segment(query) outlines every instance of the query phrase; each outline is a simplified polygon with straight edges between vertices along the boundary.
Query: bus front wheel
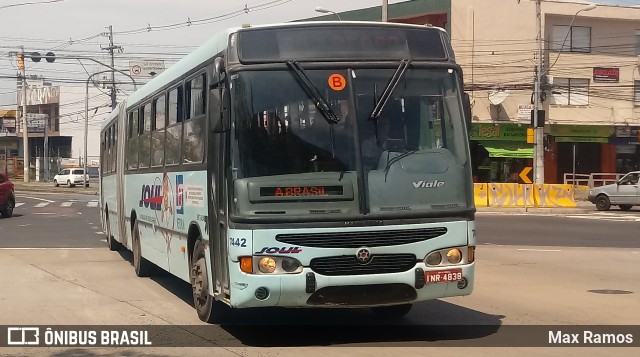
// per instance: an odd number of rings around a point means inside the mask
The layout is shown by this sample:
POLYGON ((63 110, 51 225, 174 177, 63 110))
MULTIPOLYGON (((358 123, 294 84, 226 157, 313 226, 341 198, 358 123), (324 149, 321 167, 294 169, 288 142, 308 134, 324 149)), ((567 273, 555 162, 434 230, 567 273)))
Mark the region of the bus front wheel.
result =
POLYGON ((204 245, 200 239, 197 239, 194 244, 191 262, 190 275, 190 279, 193 291, 194 306, 201 321, 209 323, 220 323, 224 320, 224 316, 228 307, 221 302, 217 301, 209 292, 209 275, 211 272, 207 265, 205 254, 204 245))
POLYGON ((384 318, 399 318, 403 317, 409 313, 412 308, 413 304, 404 304, 400 305, 387 306, 375 307, 372 308, 373 313, 378 316, 384 318))

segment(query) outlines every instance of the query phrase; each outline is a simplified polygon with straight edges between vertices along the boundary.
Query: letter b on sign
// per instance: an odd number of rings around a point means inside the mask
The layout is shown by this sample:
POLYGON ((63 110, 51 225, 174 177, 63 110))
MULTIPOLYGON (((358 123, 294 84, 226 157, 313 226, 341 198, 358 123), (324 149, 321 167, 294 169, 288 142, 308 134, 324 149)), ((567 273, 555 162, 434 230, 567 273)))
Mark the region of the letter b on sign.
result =
POLYGON ((329 76, 328 83, 329 87, 335 91, 339 91, 343 90, 346 86, 346 81, 345 77, 340 74, 335 73, 329 76))

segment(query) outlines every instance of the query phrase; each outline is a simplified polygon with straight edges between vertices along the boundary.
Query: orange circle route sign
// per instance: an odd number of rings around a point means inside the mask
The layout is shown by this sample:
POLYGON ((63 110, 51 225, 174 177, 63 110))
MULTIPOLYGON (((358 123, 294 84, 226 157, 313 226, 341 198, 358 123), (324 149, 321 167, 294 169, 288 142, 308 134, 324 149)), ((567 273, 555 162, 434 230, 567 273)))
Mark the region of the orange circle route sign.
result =
POLYGON ((340 74, 335 73, 330 75, 328 79, 328 83, 329 87, 335 91, 339 91, 343 90, 346 86, 346 80, 344 76, 340 74))

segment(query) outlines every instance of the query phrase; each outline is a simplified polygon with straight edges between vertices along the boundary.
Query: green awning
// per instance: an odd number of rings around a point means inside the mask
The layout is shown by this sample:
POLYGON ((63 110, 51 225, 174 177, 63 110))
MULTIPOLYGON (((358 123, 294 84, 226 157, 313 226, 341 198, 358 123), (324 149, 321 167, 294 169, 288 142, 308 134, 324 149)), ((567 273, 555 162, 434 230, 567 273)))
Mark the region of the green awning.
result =
POLYGON ((534 145, 520 142, 510 142, 493 141, 489 142, 479 142, 489 153, 489 157, 508 158, 533 158, 534 152, 533 146, 534 145))

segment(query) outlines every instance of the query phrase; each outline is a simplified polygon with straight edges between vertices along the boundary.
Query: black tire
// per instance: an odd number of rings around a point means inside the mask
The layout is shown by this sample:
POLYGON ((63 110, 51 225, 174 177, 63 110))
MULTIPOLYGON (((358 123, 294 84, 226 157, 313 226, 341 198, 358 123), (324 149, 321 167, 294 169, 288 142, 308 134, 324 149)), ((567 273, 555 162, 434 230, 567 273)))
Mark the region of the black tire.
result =
POLYGON ((386 318, 397 319, 403 317, 409 313, 413 306, 412 304, 403 304, 401 305, 397 305, 377 307, 373 307, 372 310, 375 315, 379 317, 386 318))
POLYGON ((601 195, 596 198, 595 203, 597 210, 602 211, 606 211, 610 209, 611 205, 609 198, 605 195, 601 195))
POLYGON ((223 323, 227 318, 229 307, 223 303, 218 301, 209 293, 209 270, 207 266, 205 255, 204 246, 199 236, 195 242, 191 260, 190 261, 190 278, 193 294, 194 307, 201 321, 208 323, 223 323))
POLYGON ((153 275, 154 271, 154 265, 146 259, 142 257, 141 250, 140 238, 138 223, 136 219, 132 232, 132 236, 133 264, 135 272, 138 277, 148 277, 153 275))
POLYGON ((107 244, 110 251, 118 251, 122 249, 122 245, 114 239, 111 233, 109 218, 107 214, 105 221, 106 219, 106 226, 107 244))
POLYGON ((57 181, 57 180, 54 179, 53 183, 54 185, 54 187, 59 187, 59 185, 57 181))
POLYGON ((14 200, 11 196, 7 201, 5 205, 2 207, 0 207, 0 215, 4 218, 9 218, 12 216, 14 207, 15 207, 15 202, 14 200))
POLYGON ((624 204, 620 204, 619 206, 620 210, 625 211, 631 210, 630 209, 634 206, 632 205, 624 204))

